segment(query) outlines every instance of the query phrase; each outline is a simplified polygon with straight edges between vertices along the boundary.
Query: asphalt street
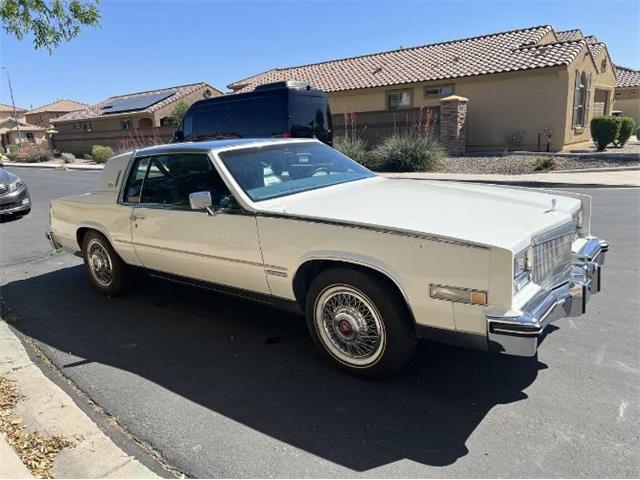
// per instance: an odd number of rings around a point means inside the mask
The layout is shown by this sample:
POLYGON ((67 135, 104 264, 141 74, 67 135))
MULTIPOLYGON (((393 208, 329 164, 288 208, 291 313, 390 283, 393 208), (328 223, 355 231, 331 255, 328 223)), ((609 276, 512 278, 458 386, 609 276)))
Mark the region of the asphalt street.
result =
POLYGON ((192 477, 640 477, 640 189, 582 189, 594 197, 592 231, 611 241, 601 294, 592 298, 585 316, 560 320, 549 328, 535 359, 504 357, 422 341, 410 365, 393 378, 382 382, 362 381, 336 371, 315 353, 302 318, 248 302, 140 276, 133 292, 118 298, 105 298, 91 287, 79 259, 70 255, 48 256, 49 247, 43 236, 48 224, 48 200, 59 196, 90 191, 97 181, 97 173, 15 168, 27 183, 33 196, 33 212, 29 216, 0 224, 1 297, 18 320, 11 326, 22 335, 32 337, 61 371, 140 440, 154 446, 169 463, 192 477))

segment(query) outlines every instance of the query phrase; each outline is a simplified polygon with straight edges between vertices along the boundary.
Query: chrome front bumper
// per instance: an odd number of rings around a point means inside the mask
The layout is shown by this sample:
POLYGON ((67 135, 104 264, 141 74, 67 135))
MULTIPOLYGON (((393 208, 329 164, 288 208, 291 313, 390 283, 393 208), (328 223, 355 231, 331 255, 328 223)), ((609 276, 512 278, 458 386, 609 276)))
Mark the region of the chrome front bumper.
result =
POLYGON ((591 236, 574 255, 571 277, 568 282, 551 290, 541 290, 526 303, 518 316, 487 316, 487 333, 489 350, 517 356, 534 356, 537 350, 538 340, 547 326, 555 320, 564 317, 580 316, 586 312, 586 305, 590 296, 600 292, 602 281, 601 270, 609 247, 606 241, 591 236))

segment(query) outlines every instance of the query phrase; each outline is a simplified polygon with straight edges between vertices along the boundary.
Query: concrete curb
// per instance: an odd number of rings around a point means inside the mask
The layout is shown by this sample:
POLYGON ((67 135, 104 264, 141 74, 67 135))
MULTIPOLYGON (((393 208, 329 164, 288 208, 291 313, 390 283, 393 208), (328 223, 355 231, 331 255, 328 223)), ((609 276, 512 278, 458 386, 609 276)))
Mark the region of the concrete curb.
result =
POLYGON ((55 164, 43 162, 44 163, 28 163, 6 162, 0 162, 0 167, 7 168, 7 167, 28 168, 34 168, 57 169, 61 170, 92 171, 104 170, 104 165, 93 165, 71 164, 55 164))
POLYGON ((0 478, 21 479, 31 479, 33 477, 26 467, 21 461, 9 444, 4 436, 0 434, 0 478))
MULTIPOLYGON (((21 342, 5 321, 0 319, 0 375, 14 381, 17 388, 24 397, 16 407, 16 414, 24 419, 24 425, 48 435, 60 435, 74 440, 75 446, 63 449, 55 459, 53 469, 56 478, 161 478, 140 462, 120 449, 81 409, 62 389, 45 376, 38 366, 32 361, 21 342)), ((11 478, 15 476, 11 471, 5 473, 5 463, 0 450, 0 478, 11 478)), ((21 463, 14 451, 10 449, 8 453, 13 453, 14 459, 21 463)))

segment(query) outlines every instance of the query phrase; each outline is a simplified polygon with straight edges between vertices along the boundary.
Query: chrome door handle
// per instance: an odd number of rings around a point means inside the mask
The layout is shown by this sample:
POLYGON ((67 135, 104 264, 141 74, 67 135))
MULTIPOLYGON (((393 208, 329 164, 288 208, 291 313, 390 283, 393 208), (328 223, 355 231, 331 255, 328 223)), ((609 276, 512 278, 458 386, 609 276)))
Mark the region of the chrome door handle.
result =
POLYGON ((141 215, 132 214, 130 217, 130 220, 136 221, 134 220, 144 219, 145 217, 141 215))

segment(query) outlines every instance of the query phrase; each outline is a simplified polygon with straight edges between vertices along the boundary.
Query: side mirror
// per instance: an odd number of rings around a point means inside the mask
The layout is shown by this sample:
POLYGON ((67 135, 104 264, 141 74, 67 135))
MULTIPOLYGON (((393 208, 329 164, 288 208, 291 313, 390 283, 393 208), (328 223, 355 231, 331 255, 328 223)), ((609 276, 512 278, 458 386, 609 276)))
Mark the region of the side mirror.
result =
POLYGON ((200 192, 196 192, 189 194, 189 200, 190 206, 192 210, 209 210, 212 206, 212 199, 210 191, 202 191, 200 192))

